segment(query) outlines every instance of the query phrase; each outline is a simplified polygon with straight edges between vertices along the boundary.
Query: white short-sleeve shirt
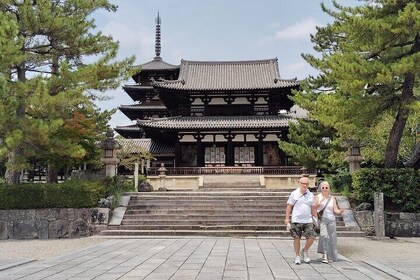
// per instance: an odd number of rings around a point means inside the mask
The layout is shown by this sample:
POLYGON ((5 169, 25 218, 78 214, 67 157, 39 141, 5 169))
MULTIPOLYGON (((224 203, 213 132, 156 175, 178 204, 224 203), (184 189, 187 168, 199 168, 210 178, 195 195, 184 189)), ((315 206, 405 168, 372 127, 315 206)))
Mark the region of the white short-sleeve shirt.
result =
POLYGON ((313 223, 311 208, 314 202, 314 196, 308 189, 305 194, 301 194, 300 189, 298 188, 292 192, 289 197, 287 204, 293 205, 292 216, 292 223, 313 223))

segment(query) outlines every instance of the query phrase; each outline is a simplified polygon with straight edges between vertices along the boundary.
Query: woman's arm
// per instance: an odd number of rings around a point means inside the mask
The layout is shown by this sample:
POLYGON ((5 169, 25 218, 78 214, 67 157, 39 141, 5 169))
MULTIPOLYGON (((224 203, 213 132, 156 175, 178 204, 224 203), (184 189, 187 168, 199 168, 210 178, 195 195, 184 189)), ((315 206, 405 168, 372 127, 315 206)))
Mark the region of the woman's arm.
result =
POLYGON ((334 208, 333 210, 335 214, 340 215, 344 212, 344 209, 341 209, 339 208, 335 197, 333 197, 334 203, 334 208))

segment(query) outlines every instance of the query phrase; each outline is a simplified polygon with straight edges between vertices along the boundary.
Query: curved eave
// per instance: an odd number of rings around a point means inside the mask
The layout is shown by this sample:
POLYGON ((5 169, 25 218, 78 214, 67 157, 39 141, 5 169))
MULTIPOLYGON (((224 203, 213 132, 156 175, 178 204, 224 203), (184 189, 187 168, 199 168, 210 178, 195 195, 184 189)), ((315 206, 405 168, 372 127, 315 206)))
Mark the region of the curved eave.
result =
POLYGON ((289 128, 289 121, 295 121, 295 119, 287 116, 248 116, 226 117, 175 117, 147 120, 138 120, 138 125, 146 129, 154 129, 172 131, 177 131, 181 130, 185 131, 189 130, 198 131, 225 130, 232 130, 230 131, 239 130, 283 130, 289 128))
POLYGON ((114 129, 117 133, 126 138, 141 138, 144 132, 143 128, 142 128, 135 124, 136 125, 120 126, 116 126, 114 129))
POLYGON ((153 86, 149 86, 131 85, 124 85, 123 88, 131 98, 135 101, 141 101, 145 99, 147 95, 154 94, 154 90, 153 86))
POLYGON ((213 85, 215 86, 197 86, 193 87, 187 85, 185 81, 181 80, 175 80, 177 81, 156 82, 152 85, 156 90, 163 89, 169 91, 189 91, 194 92, 199 91, 203 92, 228 91, 236 92, 239 91, 262 91, 280 89, 286 89, 288 88, 293 89, 297 89, 300 85, 300 81, 294 80, 281 80, 271 85, 252 87, 230 86, 213 85))
POLYGON ((152 156, 160 157, 169 156, 175 156, 175 146, 164 143, 156 142, 149 138, 143 138, 141 139, 116 139, 120 144, 127 152, 132 153, 137 153, 148 152, 152 154, 152 156))
POLYGON ((162 105, 161 106, 157 105, 121 105, 121 106, 117 108, 123 113, 131 120, 142 119, 148 116, 158 115, 160 116, 164 115, 166 116, 168 115, 168 111, 166 107, 162 105))

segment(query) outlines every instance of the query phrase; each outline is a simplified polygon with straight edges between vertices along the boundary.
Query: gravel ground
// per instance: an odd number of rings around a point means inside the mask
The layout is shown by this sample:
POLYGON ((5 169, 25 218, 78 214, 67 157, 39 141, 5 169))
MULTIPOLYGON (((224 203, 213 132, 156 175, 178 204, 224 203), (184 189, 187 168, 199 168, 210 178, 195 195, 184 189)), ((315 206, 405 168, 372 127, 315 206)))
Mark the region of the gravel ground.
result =
POLYGON ((382 240, 378 240, 374 238, 348 237, 338 238, 338 252, 342 255, 354 261, 361 261, 365 260, 385 262, 412 261, 418 262, 418 254, 413 252, 420 252, 420 238, 413 237, 411 238, 400 238, 398 237, 394 239, 386 238, 382 240))
POLYGON ((66 254, 71 252, 101 243, 106 241, 106 239, 94 236, 90 237, 73 239, 62 239, 40 240, 37 239, 33 240, 0 240, 0 260, 43 260, 66 254))
MULTIPOLYGON (((339 253, 348 258, 355 261, 359 261, 368 260, 385 262, 400 261, 418 261, 418 255, 413 252, 420 252, 420 238, 401 238, 378 240, 372 238, 354 237, 343 237, 338 239, 338 249, 339 253)), ((44 260, 65 254, 100 243, 105 242, 107 238, 96 236, 74 239, 36 240, 4 240, 0 241, 0 260, 44 260)), ((313 257, 316 253, 316 243, 310 250, 313 257)))

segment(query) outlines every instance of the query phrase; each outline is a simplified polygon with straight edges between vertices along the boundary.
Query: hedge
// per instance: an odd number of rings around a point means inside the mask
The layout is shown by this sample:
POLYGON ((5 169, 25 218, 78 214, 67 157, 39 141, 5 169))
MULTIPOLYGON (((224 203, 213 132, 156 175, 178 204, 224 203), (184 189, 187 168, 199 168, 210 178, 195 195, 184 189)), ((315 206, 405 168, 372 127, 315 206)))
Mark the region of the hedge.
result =
POLYGON ((385 210, 394 210, 406 212, 420 212, 420 170, 417 170, 405 168, 396 169, 376 168, 365 169, 361 169, 352 174, 352 186, 357 200, 361 202, 373 202, 373 196, 375 192, 379 191, 383 192, 384 196, 385 210))
POLYGON ((100 198, 104 197, 107 193, 104 184, 96 181, 76 181, 70 180, 65 182, 53 184, 31 183, 25 183, 14 185, 0 184, 0 209, 26 209, 49 208, 75 208, 96 207, 100 198))

